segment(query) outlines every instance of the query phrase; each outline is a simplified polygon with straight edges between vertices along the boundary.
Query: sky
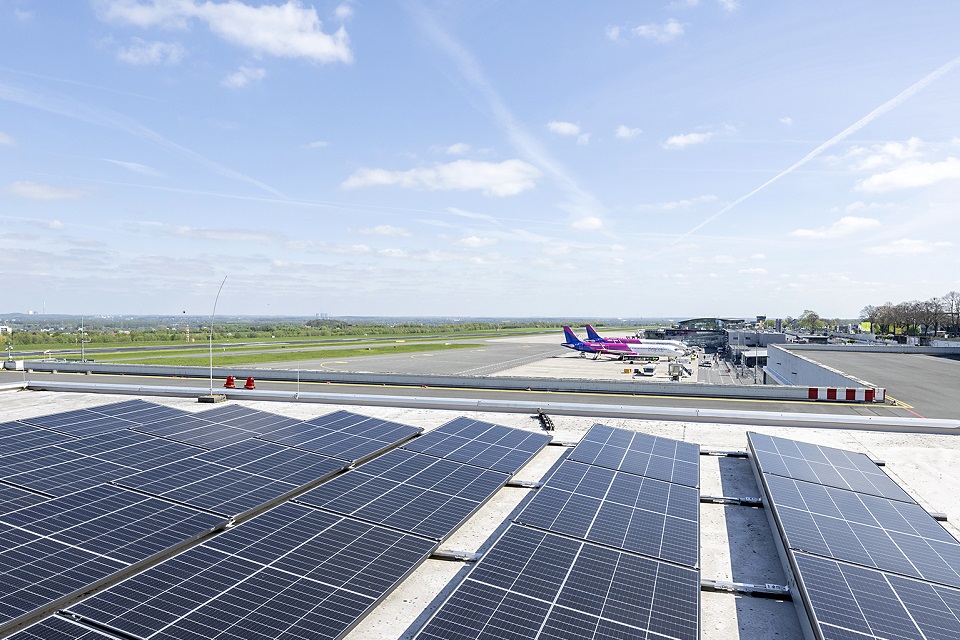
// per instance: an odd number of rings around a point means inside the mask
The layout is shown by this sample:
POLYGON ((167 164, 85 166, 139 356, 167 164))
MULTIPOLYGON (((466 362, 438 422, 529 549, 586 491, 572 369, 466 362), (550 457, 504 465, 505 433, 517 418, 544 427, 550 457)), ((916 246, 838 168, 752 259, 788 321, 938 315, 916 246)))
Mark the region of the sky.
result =
POLYGON ((827 318, 855 318, 866 305, 929 299, 960 288, 960 11, 956 2, 844 1, 697 0, 565 2, 497 0, 398 0, 391 2, 281 0, 0 0, 0 313, 121 314, 337 315, 495 317, 797 317, 808 308, 827 318))

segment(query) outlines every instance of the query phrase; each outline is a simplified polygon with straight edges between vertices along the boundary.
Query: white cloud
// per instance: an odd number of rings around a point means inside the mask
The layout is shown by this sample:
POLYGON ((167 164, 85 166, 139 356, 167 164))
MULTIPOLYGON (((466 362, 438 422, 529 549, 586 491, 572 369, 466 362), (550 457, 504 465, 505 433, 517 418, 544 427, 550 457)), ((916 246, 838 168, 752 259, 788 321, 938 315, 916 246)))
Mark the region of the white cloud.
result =
POLYGON ((669 137, 662 147, 668 149, 682 149, 692 145, 707 143, 713 135, 712 133, 689 133, 687 134, 682 134, 669 137))
POLYGON ((117 50, 117 57, 120 61, 135 65, 175 65, 181 63, 185 52, 183 46, 177 43, 171 43, 156 41, 148 42, 139 38, 132 38, 132 45, 117 50))
POLYGON ((20 181, 10 184, 5 190, 14 195, 24 198, 38 200, 49 200, 70 199, 79 198, 89 193, 89 190, 80 188, 67 188, 27 181, 20 181))
POLYGON ((552 121, 547 124, 547 127, 551 132, 566 136, 577 136, 581 134, 581 129, 578 124, 562 121, 552 121))
POLYGON ((359 229, 358 232, 367 235, 376 235, 400 237, 409 236, 412 234, 407 230, 402 228, 389 225, 378 225, 373 227, 359 229))
POLYGON ((306 147, 310 149, 325 148, 329 146, 329 142, 324 140, 317 140, 307 144, 306 147))
POLYGON ((826 239, 846 236, 864 231, 868 229, 874 228, 880 225, 880 221, 876 219, 850 216, 845 216, 833 224, 829 227, 821 227, 817 229, 798 229, 791 232, 790 236, 805 238, 826 239))
POLYGON ((740 7, 740 0, 717 0, 720 7, 725 11, 731 13, 737 11, 740 7))
POLYGON ((281 237, 274 234, 245 229, 229 229, 197 228, 183 225, 172 227, 165 232, 171 236, 220 242, 251 242, 261 244, 278 242, 281 237))
POLYGON ((315 9, 304 7, 298 0, 290 0, 282 5, 266 5, 254 7, 235 0, 220 2, 189 0, 154 0, 145 4, 137 0, 98 0, 97 5, 101 19, 115 23, 130 24, 144 28, 156 27, 176 29, 187 29, 192 21, 204 22, 213 33, 227 41, 258 54, 267 54, 280 57, 301 57, 320 62, 352 62, 353 57, 349 45, 349 39, 343 27, 332 34, 324 33, 315 9))
POLYGON ((857 147, 851 148, 847 155, 856 161, 850 167, 854 170, 872 170, 919 158, 921 154, 923 143, 920 138, 912 137, 906 143, 890 142, 873 146, 869 148, 857 147))
POLYGON ((590 231, 602 229, 603 227, 603 222, 601 218, 594 216, 586 216, 574 221, 571 225, 573 229, 590 231))
POLYGON ((331 252, 339 254, 360 255, 369 253, 373 250, 369 246, 362 244, 356 244, 352 245, 334 245, 329 248, 331 252))
POLYGON ((434 190, 481 190, 487 196, 506 196, 515 195, 536 186, 536 180, 541 174, 537 168, 519 159, 514 159, 498 163, 458 160, 448 164, 437 164, 432 167, 417 168, 405 171, 363 168, 357 171, 341 184, 341 188, 350 189, 368 186, 389 185, 418 189, 434 190))
POLYGON ((45 224, 48 229, 55 230, 61 230, 65 228, 65 225, 61 221, 57 220, 52 220, 45 224))
POLYGON ((457 245, 467 248, 478 248, 492 245, 498 242, 496 238, 483 238, 475 236, 464 238, 458 241, 457 245))
POLYGON ((906 239, 901 239, 886 244, 865 249, 866 253, 881 255, 915 255, 919 254, 930 253, 938 249, 952 246, 952 243, 947 241, 935 242, 930 242, 922 240, 906 239))
POLYGON ((615 136, 620 139, 631 139, 636 137, 642 133, 642 129, 638 128, 632 128, 622 124, 617 127, 615 132, 615 136))
POLYGON ((157 170, 142 164, 133 162, 105 159, 105 161, 123 168, 132 172, 153 177, 166 177, 163 173, 157 170))
POLYGON ((470 151, 470 145, 466 143, 454 143, 445 148, 445 153, 452 155, 463 155, 470 151))
POLYGON ((621 28, 617 26, 609 26, 605 29, 605 33, 608 39, 615 41, 619 40, 621 32, 621 28))
POLYGON ((762 268, 757 267, 753 268, 742 269, 738 271, 739 274, 750 275, 766 275, 767 271, 762 268))
POLYGON ((666 23, 660 24, 653 23, 639 26, 632 29, 631 31, 635 36, 660 43, 665 43, 673 40, 683 35, 684 31, 683 25, 674 19, 669 19, 666 23))
POLYGON ((335 8, 334 14, 337 19, 341 21, 345 21, 350 19, 353 15, 353 8, 348 4, 340 4, 335 8))
POLYGON ((792 126, 794 122, 792 118, 788 116, 784 116, 779 119, 779 122, 783 124, 788 126, 792 126))
POLYGON ((230 88, 242 88, 248 85, 250 82, 262 80, 266 75, 266 71, 261 68, 240 67, 239 70, 227 76, 221 81, 221 85, 230 88))
POLYGON ((577 138, 577 145, 588 145, 590 138, 590 133, 582 133, 577 138))
POLYGON ((1 131, 0 132, 0 145, 7 146, 13 146, 15 143, 14 139, 9 135, 1 131))
POLYGON ((960 161, 951 157, 943 161, 930 163, 910 162, 888 172, 876 174, 858 183, 856 187, 858 190, 873 193, 881 193, 898 189, 927 186, 943 180, 960 178, 960 161))

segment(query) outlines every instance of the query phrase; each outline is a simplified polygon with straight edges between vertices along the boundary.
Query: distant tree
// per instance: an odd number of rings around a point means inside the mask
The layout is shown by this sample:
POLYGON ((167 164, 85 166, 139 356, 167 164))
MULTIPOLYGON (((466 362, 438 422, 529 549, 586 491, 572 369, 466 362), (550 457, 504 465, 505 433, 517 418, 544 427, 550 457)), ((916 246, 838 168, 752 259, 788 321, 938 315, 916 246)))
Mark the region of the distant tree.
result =
POLYGON ((949 324, 952 336, 960 332, 960 292, 955 291, 951 291, 944 295, 942 299, 944 306, 944 312, 947 318, 946 322, 949 324))
POLYGON ((816 312, 808 309, 803 312, 799 317, 798 322, 801 327, 807 328, 810 333, 814 333, 821 324, 821 318, 816 312))

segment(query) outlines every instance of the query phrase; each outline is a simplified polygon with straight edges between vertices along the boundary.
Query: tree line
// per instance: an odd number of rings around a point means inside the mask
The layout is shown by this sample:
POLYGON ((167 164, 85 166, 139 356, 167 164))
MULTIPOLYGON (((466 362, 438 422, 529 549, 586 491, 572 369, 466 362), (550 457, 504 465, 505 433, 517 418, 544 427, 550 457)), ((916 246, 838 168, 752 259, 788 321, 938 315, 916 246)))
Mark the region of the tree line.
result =
POLYGON ((943 330, 952 335, 960 334, 960 292, 952 291, 940 297, 934 297, 926 301, 914 301, 895 303, 887 302, 879 306, 867 305, 860 313, 860 318, 871 323, 874 333, 885 334, 900 332, 905 335, 927 336, 943 330))

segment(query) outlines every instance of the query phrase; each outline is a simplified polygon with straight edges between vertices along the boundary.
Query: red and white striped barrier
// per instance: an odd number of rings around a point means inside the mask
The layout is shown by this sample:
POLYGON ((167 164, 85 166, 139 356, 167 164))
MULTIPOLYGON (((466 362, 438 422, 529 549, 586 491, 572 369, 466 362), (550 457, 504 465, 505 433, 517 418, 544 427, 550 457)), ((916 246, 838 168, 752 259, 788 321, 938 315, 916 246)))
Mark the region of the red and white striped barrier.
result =
POLYGON ((885 402, 885 388, 846 388, 824 387, 808 387, 808 399, 813 400, 841 401, 856 402, 885 402))

